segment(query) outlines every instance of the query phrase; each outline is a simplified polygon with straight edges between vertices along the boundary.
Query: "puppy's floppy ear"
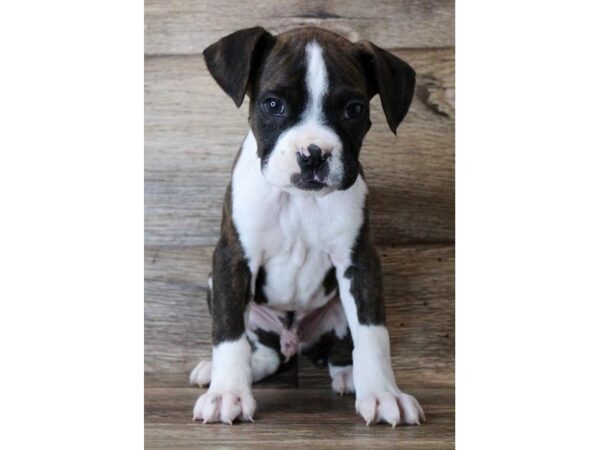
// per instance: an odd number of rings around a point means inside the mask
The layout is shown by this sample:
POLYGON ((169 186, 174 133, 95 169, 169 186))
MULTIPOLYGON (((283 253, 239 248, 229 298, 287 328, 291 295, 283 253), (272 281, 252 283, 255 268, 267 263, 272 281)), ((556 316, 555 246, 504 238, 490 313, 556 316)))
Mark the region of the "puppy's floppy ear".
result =
POLYGON ((209 71, 219 85, 233 100, 238 108, 241 105, 253 74, 256 69, 265 51, 276 39, 261 26, 237 31, 221 39, 204 50, 203 55, 209 71))
POLYGON ((379 94, 381 102, 389 127, 395 135, 398 126, 406 115, 413 97, 415 86, 415 72, 410 65, 388 52, 367 41, 363 41, 356 43, 359 47, 362 61, 366 72, 369 85, 370 95, 379 94))

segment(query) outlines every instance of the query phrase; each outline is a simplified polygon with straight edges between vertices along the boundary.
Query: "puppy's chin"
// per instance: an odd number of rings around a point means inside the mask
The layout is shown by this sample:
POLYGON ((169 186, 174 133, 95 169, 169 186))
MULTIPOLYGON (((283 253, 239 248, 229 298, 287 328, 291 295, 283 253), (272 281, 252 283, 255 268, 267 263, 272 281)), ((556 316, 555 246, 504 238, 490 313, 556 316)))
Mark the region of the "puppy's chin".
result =
POLYGON ((291 184, 282 188, 282 190, 292 195, 298 196, 311 197, 323 197, 337 190, 329 185, 325 185, 321 187, 317 188, 307 188, 303 186, 296 186, 291 184))

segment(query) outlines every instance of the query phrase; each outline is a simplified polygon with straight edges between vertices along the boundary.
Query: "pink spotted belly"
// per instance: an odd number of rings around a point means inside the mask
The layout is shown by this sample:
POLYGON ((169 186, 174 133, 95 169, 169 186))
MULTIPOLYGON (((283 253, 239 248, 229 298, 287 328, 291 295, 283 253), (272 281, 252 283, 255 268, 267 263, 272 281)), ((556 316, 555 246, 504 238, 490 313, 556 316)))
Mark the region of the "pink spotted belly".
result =
POLYGON ((260 329, 277 333, 280 337, 280 351, 288 361, 292 356, 315 343, 324 334, 334 330, 338 336, 342 337, 346 332, 347 324, 343 309, 338 296, 335 296, 324 305, 308 312, 295 312, 291 321, 288 312, 278 310, 263 304, 258 304, 251 302, 248 327, 252 332, 260 329))

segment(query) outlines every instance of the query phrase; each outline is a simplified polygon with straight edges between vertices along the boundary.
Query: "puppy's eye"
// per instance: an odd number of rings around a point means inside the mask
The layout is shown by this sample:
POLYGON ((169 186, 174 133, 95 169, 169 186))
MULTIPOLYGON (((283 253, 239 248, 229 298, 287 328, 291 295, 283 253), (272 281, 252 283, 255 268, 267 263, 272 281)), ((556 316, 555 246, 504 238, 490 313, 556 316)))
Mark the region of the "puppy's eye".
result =
POLYGON ((285 108, 284 104, 280 100, 273 98, 268 98, 263 102, 263 106, 266 112, 271 115, 280 116, 284 114, 285 108))
POLYGON ((347 105, 346 104, 345 114, 345 118, 354 119, 361 117, 363 115, 365 108, 362 103, 356 102, 352 102, 347 105))

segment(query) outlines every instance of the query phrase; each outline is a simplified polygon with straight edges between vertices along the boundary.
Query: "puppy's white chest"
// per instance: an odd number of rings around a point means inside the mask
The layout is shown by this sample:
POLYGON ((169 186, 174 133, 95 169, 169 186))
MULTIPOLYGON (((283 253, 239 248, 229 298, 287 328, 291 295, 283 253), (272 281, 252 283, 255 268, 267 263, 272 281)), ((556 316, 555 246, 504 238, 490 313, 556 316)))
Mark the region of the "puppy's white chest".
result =
POLYGON ((263 291, 271 306, 288 310, 309 310, 324 305, 329 299, 323 286, 323 279, 332 265, 328 252, 328 231, 318 204, 313 197, 295 197, 283 193, 284 198, 280 199, 277 217, 271 217, 266 221, 263 235, 257 243, 262 249, 262 265, 266 275, 263 291))

